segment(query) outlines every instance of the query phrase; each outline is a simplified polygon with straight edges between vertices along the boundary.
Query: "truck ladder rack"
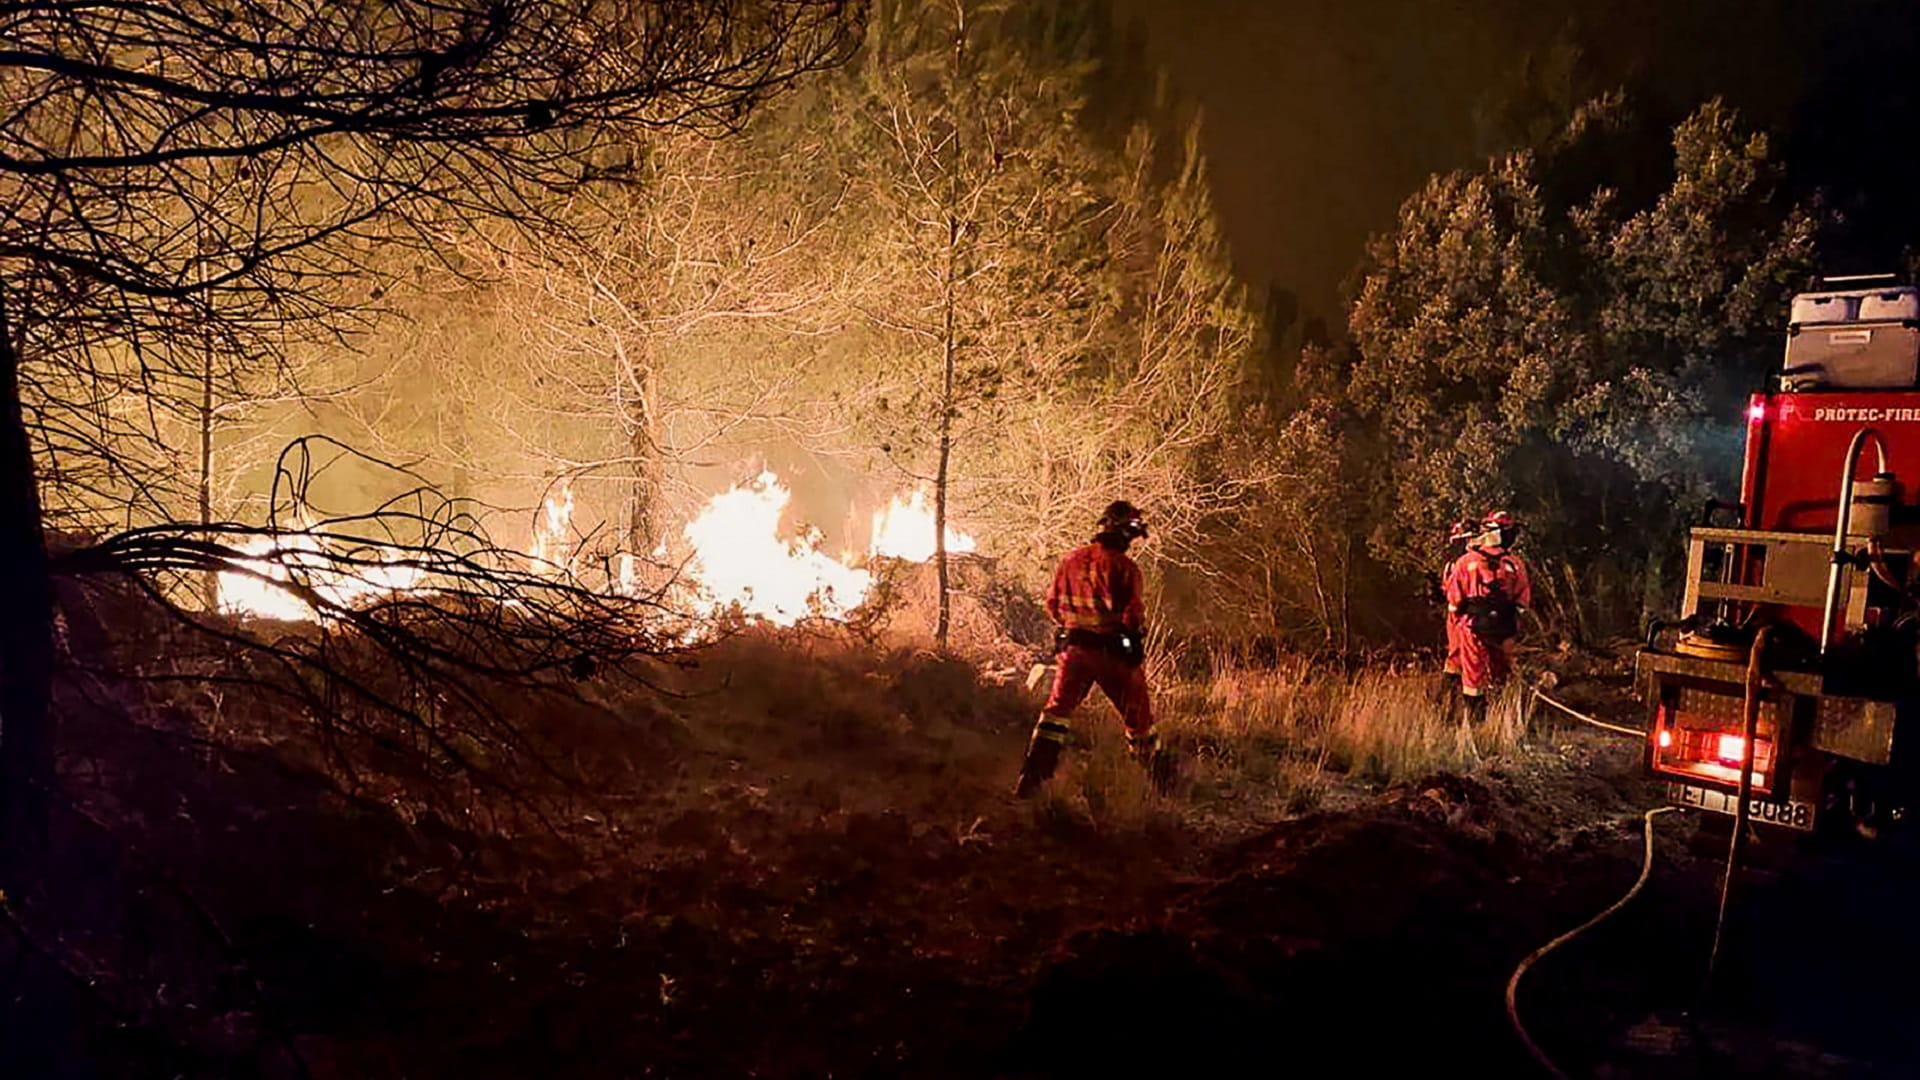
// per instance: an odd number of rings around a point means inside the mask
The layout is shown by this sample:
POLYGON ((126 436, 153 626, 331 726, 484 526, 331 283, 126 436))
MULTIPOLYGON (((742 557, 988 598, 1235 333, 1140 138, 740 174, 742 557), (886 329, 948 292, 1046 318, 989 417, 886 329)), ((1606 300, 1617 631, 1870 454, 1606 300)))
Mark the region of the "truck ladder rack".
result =
MULTIPOLYGON (((1819 609, 1824 603, 1832 540, 1831 532, 1793 532, 1700 526, 1689 530, 1686 579, 1681 611, 1682 618, 1700 614, 1702 603, 1712 601, 1768 604, 1819 609), (1721 580, 1707 578, 1707 552, 1710 545, 1724 549, 1719 568, 1721 580), (1736 567, 1740 568, 1750 583, 1729 580, 1736 567)), ((1853 628, 1864 622, 1868 575, 1846 566, 1842 569, 1843 623, 1853 628)), ((1890 549, 1887 554, 1906 554, 1890 549)), ((1867 538, 1858 538, 1863 547, 1867 538)))

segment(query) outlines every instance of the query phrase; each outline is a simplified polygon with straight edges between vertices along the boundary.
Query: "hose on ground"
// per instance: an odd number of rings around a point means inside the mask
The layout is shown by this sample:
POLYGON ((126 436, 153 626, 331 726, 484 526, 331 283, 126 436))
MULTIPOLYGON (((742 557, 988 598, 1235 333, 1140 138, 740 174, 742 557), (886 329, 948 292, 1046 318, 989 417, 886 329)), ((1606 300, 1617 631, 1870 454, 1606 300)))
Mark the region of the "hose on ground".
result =
POLYGON ((1756 746, 1761 683, 1764 675, 1764 651, 1770 635, 1770 627, 1762 627, 1756 634, 1751 646, 1744 689, 1742 747, 1742 757, 1733 831, 1729 842, 1713 939, 1702 989, 1703 1001, 1710 991, 1721 950, 1739 851, 1748 821, 1756 746))
POLYGON ((1648 810, 1644 816, 1644 850, 1643 863, 1638 876, 1629 890, 1611 905, 1583 923, 1539 947, 1522 960, 1513 972, 1506 986, 1505 997, 1506 1010, 1511 1025, 1534 1059, 1547 1072, 1560 1080, 1571 1080, 1568 1074, 1558 1067, 1530 1035, 1521 1020, 1517 1007, 1517 992, 1522 978, 1533 965, 1552 952, 1616 914, 1639 894, 1650 877, 1654 852, 1653 818, 1676 808, 1665 806, 1648 810))
MULTIPOLYGON (((1744 688, 1741 765, 1732 832, 1726 857, 1713 940, 1702 990, 1702 999, 1709 992, 1720 954, 1741 841, 1746 827, 1752 787, 1761 687, 1765 675, 1764 652, 1771 632, 1768 627, 1760 627, 1751 645, 1744 688)), ((1617 913, 1641 891, 1650 876, 1654 850, 1653 818, 1677 808, 1667 805, 1647 811, 1644 816, 1644 852, 1642 868, 1632 887, 1617 901, 1581 925, 1543 945, 1521 961, 1512 974, 1506 986, 1506 1009, 1511 1025, 1537 1063, 1557 1080, 1571 1080, 1530 1036, 1520 1018, 1516 1005, 1518 985, 1525 974, 1541 958, 1617 913)), ((1616 733, 1645 738, 1645 732, 1603 722, 1573 709, 1533 687, 1533 697, 1585 723, 1616 733)))
POLYGON ((1549 696, 1536 687, 1531 692, 1536 699, 1578 720, 1601 729, 1638 738, 1647 737, 1645 731, 1605 722, 1574 709, 1549 696))

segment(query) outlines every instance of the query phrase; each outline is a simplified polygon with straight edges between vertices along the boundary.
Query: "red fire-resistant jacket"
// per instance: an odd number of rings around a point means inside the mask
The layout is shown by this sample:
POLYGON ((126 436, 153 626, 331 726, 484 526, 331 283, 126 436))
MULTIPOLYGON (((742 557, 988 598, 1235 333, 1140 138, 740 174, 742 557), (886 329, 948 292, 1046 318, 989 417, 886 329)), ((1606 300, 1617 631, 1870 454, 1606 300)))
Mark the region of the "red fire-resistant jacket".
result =
POLYGON ((1127 555, 1094 542, 1065 554, 1058 566, 1046 596, 1046 609, 1056 625, 1111 634, 1122 630, 1141 631, 1144 621, 1143 578, 1137 564, 1127 555))
POLYGON ((1449 611, 1454 613, 1465 599, 1488 595, 1492 585, 1497 581, 1507 597, 1522 608, 1530 607, 1532 602, 1529 576, 1525 563, 1517 556, 1507 553, 1492 553, 1474 547, 1452 565, 1444 582, 1449 611))

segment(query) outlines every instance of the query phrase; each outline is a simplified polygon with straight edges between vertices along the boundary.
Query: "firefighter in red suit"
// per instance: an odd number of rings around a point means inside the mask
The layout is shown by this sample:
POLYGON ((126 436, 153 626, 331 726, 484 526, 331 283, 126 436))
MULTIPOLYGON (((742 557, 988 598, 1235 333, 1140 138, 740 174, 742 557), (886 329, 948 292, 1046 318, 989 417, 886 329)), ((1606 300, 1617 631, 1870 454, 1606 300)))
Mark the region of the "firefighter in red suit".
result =
POLYGON ((1510 551, 1520 527, 1508 512, 1498 511, 1487 516, 1477 537, 1469 542, 1467 552, 1454 566, 1446 584, 1449 618, 1452 624, 1462 691, 1472 720, 1484 718, 1487 693, 1502 684, 1512 671, 1511 651, 1519 619, 1531 603, 1529 574, 1524 561, 1510 551))
POLYGON ((1158 753, 1148 685, 1144 672, 1144 582, 1137 564, 1126 554, 1132 542, 1148 533, 1141 513, 1128 502, 1116 501, 1107 508, 1091 541, 1062 557, 1046 595, 1046 608, 1056 628, 1056 669, 1050 696, 1035 726, 1015 793, 1022 798, 1033 793, 1055 772, 1063 749, 1072 737, 1070 717, 1096 684, 1115 706, 1125 723, 1130 755, 1154 772, 1156 782, 1164 782, 1165 761, 1158 753))

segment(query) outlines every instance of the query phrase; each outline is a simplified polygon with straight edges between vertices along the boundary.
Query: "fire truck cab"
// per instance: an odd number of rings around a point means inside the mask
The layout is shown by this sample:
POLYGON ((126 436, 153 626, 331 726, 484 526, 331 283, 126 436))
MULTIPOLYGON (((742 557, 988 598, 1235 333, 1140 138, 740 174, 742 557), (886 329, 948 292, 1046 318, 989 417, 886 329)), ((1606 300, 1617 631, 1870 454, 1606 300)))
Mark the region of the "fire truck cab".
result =
POLYGON ((1645 762, 1679 804, 1734 814, 1744 772, 1749 774, 1748 819, 1793 829, 1847 829, 1873 835, 1920 809, 1910 777, 1920 755, 1920 674, 1915 665, 1920 622, 1913 554, 1920 549, 1920 513, 1910 485, 1920 478, 1920 290, 1887 278, 1831 279, 1792 299, 1784 360, 1775 386, 1750 398, 1745 417, 1745 459, 1738 503, 1712 503, 1688 538, 1684 596, 1678 619, 1653 624, 1636 662, 1637 682, 1650 714, 1645 762))

